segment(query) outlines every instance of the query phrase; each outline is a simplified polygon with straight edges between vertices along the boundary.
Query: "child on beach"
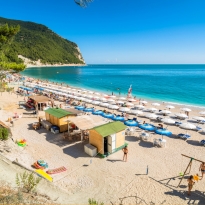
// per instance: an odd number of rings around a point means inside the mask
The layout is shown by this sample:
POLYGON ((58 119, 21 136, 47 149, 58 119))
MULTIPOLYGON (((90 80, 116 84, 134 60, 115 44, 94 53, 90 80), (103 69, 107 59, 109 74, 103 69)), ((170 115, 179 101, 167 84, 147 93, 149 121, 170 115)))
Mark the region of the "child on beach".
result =
POLYGON ((193 175, 191 175, 187 181, 188 181, 188 195, 190 195, 192 189, 194 184, 195 184, 193 177, 193 175))

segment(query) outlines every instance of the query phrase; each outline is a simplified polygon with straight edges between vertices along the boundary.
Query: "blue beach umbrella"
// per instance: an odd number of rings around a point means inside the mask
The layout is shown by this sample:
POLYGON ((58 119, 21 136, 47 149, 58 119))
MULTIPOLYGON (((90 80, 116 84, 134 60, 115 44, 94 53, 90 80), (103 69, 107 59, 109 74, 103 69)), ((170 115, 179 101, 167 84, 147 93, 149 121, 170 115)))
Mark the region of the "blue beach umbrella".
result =
POLYGON ((27 91, 32 91, 32 89, 30 88, 24 87, 23 89, 27 91))
POLYGON ((100 115, 106 118, 112 119, 114 116, 113 114, 106 113, 102 113, 104 114, 100 115))
POLYGON ((76 106, 75 109, 82 110, 86 109, 85 108, 84 106, 76 106))
POLYGON ((115 121, 119 121, 124 122, 125 118, 121 116, 117 115, 119 116, 114 116, 112 119, 115 121))
POLYGON ((171 136, 172 134, 173 133, 166 129, 157 129, 156 131, 155 129, 155 133, 166 136, 171 136))
POLYGON ((140 124, 139 127, 140 128, 144 130, 152 131, 156 130, 156 127, 153 125, 147 123, 145 124, 140 124))
POLYGON ((100 110, 95 111, 93 110, 92 114, 95 115, 102 115, 104 112, 100 110))
POLYGON ((124 122, 125 125, 130 126, 137 126, 139 124, 134 120, 128 120, 124 122))
POLYGON ((42 91, 45 89, 37 86, 33 87, 35 88, 42 91))
POLYGON ((82 111, 87 112, 93 112, 94 109, 92 108, 86 108, 82 111))

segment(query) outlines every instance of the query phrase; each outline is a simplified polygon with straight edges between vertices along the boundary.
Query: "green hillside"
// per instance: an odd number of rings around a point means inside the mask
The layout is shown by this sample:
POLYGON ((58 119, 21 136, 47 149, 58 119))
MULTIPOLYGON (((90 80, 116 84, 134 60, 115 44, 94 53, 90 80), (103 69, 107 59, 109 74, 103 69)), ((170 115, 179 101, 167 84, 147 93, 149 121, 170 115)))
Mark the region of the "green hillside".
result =
POLYGON ((77 48, 77 44, 70 41, 61 37, 52 31, 47 27, 43 25, 31 22, 27 22, 23 21, 6 19, 0 17, 0 25, 7 23, 9 25, 20 25, 20 32, 15 36, 14 40, 10 46, 10 48, 6 54, 8 61, 13 62, 22 62, 22 60, 18 58, 18 55, 21 55, 33 61, 36 61, 40 59, 42 63, 48 63, 50 64, 61 63, 65 64, 72 63, 78 64, 77 63, 83 64, 84 63, 79 52, 77 48))

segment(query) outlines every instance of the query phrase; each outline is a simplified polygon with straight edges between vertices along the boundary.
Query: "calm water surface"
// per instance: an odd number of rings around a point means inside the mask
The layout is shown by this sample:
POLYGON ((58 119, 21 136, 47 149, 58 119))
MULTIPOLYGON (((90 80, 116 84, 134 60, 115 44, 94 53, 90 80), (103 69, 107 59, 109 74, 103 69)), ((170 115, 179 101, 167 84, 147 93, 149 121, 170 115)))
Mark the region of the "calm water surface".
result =
POLYGON ((87 65, 89 66, 75 67, 53 67, 31 68, 25 70, 22 74, 28 76, 58 82, 62 82, 73 86, 86 88, 110 94, 113 92, 116 95, 125 95, 130 85, 132 85, 133 91, 133 95, 139 98, 144 98, 154 100, 166 101, 176 103, 188 104, 201 106, 205 106, 205 65, 87 65))

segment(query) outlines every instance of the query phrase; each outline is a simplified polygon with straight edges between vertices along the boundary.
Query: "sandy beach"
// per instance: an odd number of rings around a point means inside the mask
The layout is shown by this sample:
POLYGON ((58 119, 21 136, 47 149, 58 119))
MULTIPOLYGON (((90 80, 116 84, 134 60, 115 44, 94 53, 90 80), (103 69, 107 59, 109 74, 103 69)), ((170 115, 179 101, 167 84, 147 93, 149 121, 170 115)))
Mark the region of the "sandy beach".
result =
MULTIPOLYGON (((11 152, 5 151, 1 154, 11 161, 17 160, 27 168, 32 169, 31 165, 38 159, 43 159, 49 164, 49 168, 56 168, 62 166, 66 167, 67 171, 54 175, 52 183, 46 182, 46 193, 55 186, 62 190, 62 195, 59 190, 53 198, 59 197, 56 202, 67 204, 87 204, 89 198, 93 198, 105 204, 186 204, 194 202, 194 204, 205 204, 205 178, 196 182, 193 188, 191 196, 187 195, 187 176, 196 174, 202 175, 199 171, 200 162, 194 161, 193 162, 190 174, 185 177, 182 181, 181 185, 177 187, 180 179, 179 173, 184 171, 190 160, 189 158, 182 157, 181 153, 205 162, 205 148, 198 143, 203 139, 205 139, 205 135, 199 132, 187 130, 192 137, 186 141, 178 138, 175 136, 180 133, 186 133, 186 131, 174 125, 169 125, 168 129, 174 134, 170 137, 163 136, 166 141, 166 147, 160 148, 153 146, 153 139, 162 137, 154 133, 149 141, 140 140, 138 136, 125 136, 129 151, 127 162, 122 162, 123 152, 119 151, 105 158, 96 157, 91 159, 84 151, 84 144, 88 142, 70 142, 63 139, 62 133, 58 134, 54 134, 43 128, 37 131, 33 130, 31 126, 33 122, 37 122, 38 118, 24 114, 24 110, 18 108, 18 102, 25 99, 22 97, 4 92, 0 97, 1 99, 0 103, 1 111, 0 120, 6 123, 7 118, 15 113, 23 114, 23 117, 13 122, 15 127, 11 127, 13 142, 11 139, 6 142, 12 148, 11 152), (28 144, 25 148, 19 147, 14 143, 17 139, 22 139, 22 138, 26 139, 28 144)), ((195 123, 192 119, 193 116, 199 116, 200 108, 192 107, 188 121, 195 123)), ((169 117, 172 117, 174 113, 180 112, 181 105, 176 105, 169 117)), ((143 117, 138 117, 138 119, 157 125, 159 123, 143 117)), ((40 192, 45 192, 44 186, 41 181, 40 192)), ((167 104, 162 104, 156 109, 164 109, 167 104)), ((146 108, 153 107, 148 101, 146 108)), ((44 117, 43 111, 38 115, 44 117)), ((5 175, 0 175, 2 181, 5 175)), ((139 129, 139 135, 143 131, 139 129)), ((204 125, 198 125, 204 128, 204 125)), ((129 116, 134 118, 134 115, 129 116)), ((54 102, 58 104, 61 102, 54 102)))

